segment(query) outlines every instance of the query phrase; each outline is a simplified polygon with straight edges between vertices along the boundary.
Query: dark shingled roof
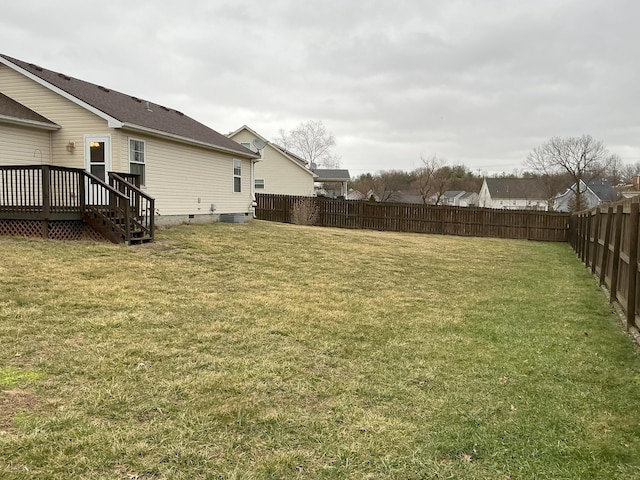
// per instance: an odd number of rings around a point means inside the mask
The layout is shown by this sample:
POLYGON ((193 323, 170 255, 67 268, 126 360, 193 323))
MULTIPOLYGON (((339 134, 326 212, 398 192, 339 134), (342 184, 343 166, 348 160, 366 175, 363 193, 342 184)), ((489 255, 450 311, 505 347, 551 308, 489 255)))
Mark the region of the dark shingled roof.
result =
POLYGON ((48 125, 52 128, 59 128, 58 125, 48 119, 25 106, 1 93, 0 94, 0 116, 9 117, 13 119, 39 123, 46 127, 48 125))
POLYGON ((608 182, 599 180, 591 180, 588 184, 589 189, 602 201, 607 202, 611 202, 616 201, 620 199, 620 195, 608 182))
POLYGON ((503 199, 545 199, 547 196, 542 182, 538 179, 518 178, 485 178, 492 199, 502 198, 503 199))
POLYGON ((247 157, 257 158, 257 155, 234 141, 191 118, 179 111, 128 95, 56 72, 45 69, 36 65, 19 60, 0 54, 3 59, 21 68, 83 102, 119 121, 133 127, 140 127, 153 130, 211 146, 233 151, 247 157))

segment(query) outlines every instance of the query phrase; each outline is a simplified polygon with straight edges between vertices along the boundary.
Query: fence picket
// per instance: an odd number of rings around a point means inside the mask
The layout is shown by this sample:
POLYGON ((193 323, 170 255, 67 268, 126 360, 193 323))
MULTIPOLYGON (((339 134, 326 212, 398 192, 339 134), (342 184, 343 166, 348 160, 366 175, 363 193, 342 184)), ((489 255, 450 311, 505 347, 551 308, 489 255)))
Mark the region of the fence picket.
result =
POLYGON ((313 203, 317 211, 316 218, 313 224, 319 226, 439 234, 461 235, 563 242, 568 240, 567 229, 570 214, 539 211, 529 211, 497 210, 468 207, 458 207, 342 200, 325 198, 299 197, 282 195, 256 194, 257 202, 256 215, 258 219, 288 223, 292 221, 291 211, 296 203, 305 198, 313 203))

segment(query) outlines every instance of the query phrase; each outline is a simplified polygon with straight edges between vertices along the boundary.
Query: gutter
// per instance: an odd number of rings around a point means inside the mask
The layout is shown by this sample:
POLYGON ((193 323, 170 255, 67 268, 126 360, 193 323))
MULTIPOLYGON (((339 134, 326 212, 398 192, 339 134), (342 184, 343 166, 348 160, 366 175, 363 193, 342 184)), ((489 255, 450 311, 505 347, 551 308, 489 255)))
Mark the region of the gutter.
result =
POLYGON ((61 129, 61 126, 54 123, 50 123, 33 120, 24 119, 20 119, 15 117, 8 116, 0 114, 0 122, 30 127, 42 129, 51 131, 55 131, 61 129))
POLYGON ((120 128, 137 132, 145 133, 154 136, 164 138, 169 138, 177 141, 183 143, 201 147, 250 159, 261 159, 258 155, 252 152, 246 153, 240 151, 218 146, 212 144, 165 132, 129 123, 121 123, 120 128))

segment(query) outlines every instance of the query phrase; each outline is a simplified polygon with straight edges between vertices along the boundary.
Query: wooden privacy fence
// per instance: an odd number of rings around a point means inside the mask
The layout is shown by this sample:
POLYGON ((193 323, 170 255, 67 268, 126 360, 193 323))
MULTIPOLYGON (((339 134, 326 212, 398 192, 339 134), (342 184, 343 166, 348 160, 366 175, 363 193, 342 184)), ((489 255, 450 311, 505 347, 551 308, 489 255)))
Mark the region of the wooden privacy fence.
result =
POLYGON ((522 210, 504 210, 462 207, 439 206, 399 203, 385 203, 342 200, 317 197, 306 197, 264 194, 257 194, 256 215, 258 219, 288 223, 300 223, 319 226, 390 231, 534 240, 545 241, 567 241, 569 214, 522 210))
POLYGON ((600 284, 608 289, 611 303, 617 302, 625 313, 627 329, 638 328, 638 279, 639 217, 640 205, 637 201, 631 202, 627 200, 610 205, 597 207, 589 211, 579 213, 572 216, 569 242, 585 264, 598 279, 600 284))

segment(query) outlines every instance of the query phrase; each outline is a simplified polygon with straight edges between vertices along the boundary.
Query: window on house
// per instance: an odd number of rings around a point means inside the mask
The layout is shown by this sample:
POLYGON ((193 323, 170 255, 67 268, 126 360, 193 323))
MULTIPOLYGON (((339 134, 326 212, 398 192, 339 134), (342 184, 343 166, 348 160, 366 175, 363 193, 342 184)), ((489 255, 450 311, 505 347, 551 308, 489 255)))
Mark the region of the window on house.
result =
POLYGON ((247 142, 241 142, 240 144, 244 147, 250 150, 251 150, 251 143, 247 142))
POLYGON ((255 189, 264 189, 265 187, 265 180, 263 179, 255 179, 254 184, 255 189))
POLYGON ((145 165, 146 161, 145 142, 141 140, 131 139, 129 140, 130 173, 140 175, 140 183, 143 187, 145 184, 145 165))
POLYGON ((241 182, 242 164, 240 160, 233 160, 233 174, 234 192, 241 192, 241 182))

